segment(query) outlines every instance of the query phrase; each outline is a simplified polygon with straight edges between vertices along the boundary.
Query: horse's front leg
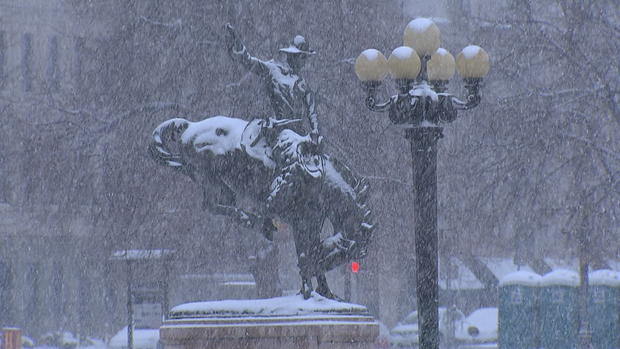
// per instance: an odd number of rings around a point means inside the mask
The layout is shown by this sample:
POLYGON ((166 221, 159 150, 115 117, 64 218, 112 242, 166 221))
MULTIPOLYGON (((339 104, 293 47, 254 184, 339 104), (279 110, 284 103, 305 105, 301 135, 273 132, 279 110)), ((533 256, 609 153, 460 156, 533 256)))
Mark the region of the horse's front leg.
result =
POLYGON ((247 228, 256 229, 269 241, 273 241, 273 232, 277 230, 271 218, 249 212, 235 206, 217 204, 207 208, 207 210, 213 213, 233 218, 236 222, 238 224, 247 228))
POLYGON ((316 292, 320 295, 326 298, 340 300, 339 298, 332 293, 328 285, 323 266, 323 259, 322 255, 325 253, 325 249, 321 244, 319 238, 318 233, 309 236, 307 234, 303 240, 296 240, 296 244, 302 241, 301 246, 310 247, 309 249, 303 249, 301 253, 298 249, 298 258, 302 283, 302 288, 301 292, 304 296, 305 300, 309 298, 312 291, 312 277, 316 277, 317 284, 316 288, 316 292))
POLYGON ((299 272, 302 284, 300 292, 306 299, 310 298, 313 289, 312 282, 312 278, 318 274, 317 269, 319 265, 319 257, 317 253, 320 249, 320 235, 321 223, 320 216, 314 212, 309 210, 302 210, 298 207, 294 207, 291 211, 293 218, 287 216, 287 221, 292 222, 293 234, 298 261, 299 272))
POLYGON ((201 186, 203 194, 202 209, 218 215, 226 216, 231 218, 238 224, 248 228, 259 228, 263 230, 268 230, 272 228, 271 219, 267 220, 262 216, 247 211, 241 208, 237 207, 235 192, 219 178, 204 177, 195 179, 201 186))
POLYGON ((295 240, 298 257, 298 263, 299 271, 301 282, 301 288, 299 294, 303 295, 304 299, 309 299, 311 296, 312 291, 313 293, 312 277, 310 261, 306 253, 304 252, 300 252, 299 248, 297 248, 297 242, 295 240))
MULTIPOLYGON (((342 233, 338 233, 323 240, 320 245, 320 250, 316 253, 318 256, 317 274, 323 274, 349 261, 350 257, 349 253, 356 243, 351 240, 344 238, 342 233)), ((333 228, 337 228, 335 224, 333 228)))

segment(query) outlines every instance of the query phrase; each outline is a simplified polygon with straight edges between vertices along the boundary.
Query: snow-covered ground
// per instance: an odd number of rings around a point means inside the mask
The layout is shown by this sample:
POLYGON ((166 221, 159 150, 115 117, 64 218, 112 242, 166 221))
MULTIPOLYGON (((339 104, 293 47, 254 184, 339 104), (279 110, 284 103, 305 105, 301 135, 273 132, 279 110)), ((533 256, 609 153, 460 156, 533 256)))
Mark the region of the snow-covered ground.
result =
MULTIPOLYGON (((71 333, 66 331, 62 332, 55 332, 46 334, 37 340, 33 340, 28 336, 22 336, 22 347, 25 349, 127 349, 127 326, 120 330, 107 342, 101 339, 91 338, 87 338, 79 339, 71 333)), ((133 346, 134 349, 156 349, 159 341, 159 329, 134 329, 133 338, 134 339, 133 346)))
MULTIPOLYGON (((468 316, 465 317, 457 308, 453 315, 455 325, 454 330, 456 348, 496 348, 498 336, 498 308, 481 308, 473 312, 468 316)), ((413 311, 405 319, 390 331, 388 337, 390 344, 392 348, 416 348, 419 342, 418 331, 417 312, 413 311)), ((446 308, 439 308, 439 330, 444 342, 448 335, 448 320, 446 308)))
POLYGON ((108 345, 103 340, 95 338, 84 338, 80 339, 70 332, 66 331, 60 331, 47 333, 37 340, 35 340, 26 335, 22 335, 22 347, 25 349, 108 349, 108 345))
MULTIPOLYGON (((159 329, 134 329, 133 336, 133 349, 156 349, 158 344, 159 338, 159 329)), ((108 349, 127 349, 128 340, 127 339, 127 327, 125 327, 116 334, 111 338, 108 344, 108 349)))

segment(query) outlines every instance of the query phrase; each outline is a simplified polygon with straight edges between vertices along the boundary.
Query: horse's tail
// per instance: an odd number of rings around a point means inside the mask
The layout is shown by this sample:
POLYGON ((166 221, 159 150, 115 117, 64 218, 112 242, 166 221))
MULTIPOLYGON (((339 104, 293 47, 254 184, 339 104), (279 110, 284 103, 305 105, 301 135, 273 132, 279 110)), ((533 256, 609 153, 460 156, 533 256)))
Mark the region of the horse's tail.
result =
POLYGON ((180 118, 174 118, 166 121, 157 126, 153 132, 152 140, 148 148, 149 153, 154 160, 161 165, 171 167, 193 178, 193 167, 184 159, 181 151, 182 147, 181 134, 189 127, 190 121, 180 118))

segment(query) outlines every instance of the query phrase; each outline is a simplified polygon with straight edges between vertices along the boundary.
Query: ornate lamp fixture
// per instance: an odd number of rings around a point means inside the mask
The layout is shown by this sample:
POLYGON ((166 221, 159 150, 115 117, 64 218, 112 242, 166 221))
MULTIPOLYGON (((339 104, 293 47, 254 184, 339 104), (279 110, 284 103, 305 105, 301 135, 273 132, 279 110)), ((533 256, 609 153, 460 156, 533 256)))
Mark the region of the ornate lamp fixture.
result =
POLYGON ((490 65, 488 55, 480 46, 471 45, 466 47, 458 54, 456 59, 446 50, 440 47, 440 31, 430 19, 419 18, 410 22, 404 31, 404 45, 393 50, 388 60, 380 51, 373 49, 364 50, 356 59, 355 72, 369 93, 365 103, 370 110, 377 112, 389 111, 390 120, 396 124, 407 124, 420 127, 425 120, 435 125, 456 120, 458 110, 466 110, 477 106, 480 101, 480 88, 483 77, 488 73, 490 65), (455 66, 459 73, 464 78, 467 94, 465 102, 446 92, 448 82, 454 74, 455 66), (376 103, 376 90, 389 73, 396 83, 399 93, 391 97, 386 102, 376 103))
POLYGON ((430 19, 418 18, 408 24, 404 33, 404 45, 393 50, 388 59, 378 50, 368 49, 361 53, 355 62, 355 72, 367 91, 366 106, 374 112, 386 112, 393 123, 407 127, 405 137, 410 141, 412 153, 414 188, 416 272, 416 290, 418 307, 421 349, 437 349, 439 345, 438 316, 438 261, 436 147, 437 140, 443 136, 440 124, 452 122, 457 118, 457 111, 472 109, 481 102, 480 89, 483 77, 489 72, 489 56, 481 47, 472 45, 465 47, 457 56, 456 60, 448 51, 440 47, 440 31, 430 19), (464 101, 446 92, 448 82, 454 75, 455 67, 465 81, 467 95, 464 101), (398 92, 384 102, 376 103, 376 90, 389 73, 396 83, 398 92))

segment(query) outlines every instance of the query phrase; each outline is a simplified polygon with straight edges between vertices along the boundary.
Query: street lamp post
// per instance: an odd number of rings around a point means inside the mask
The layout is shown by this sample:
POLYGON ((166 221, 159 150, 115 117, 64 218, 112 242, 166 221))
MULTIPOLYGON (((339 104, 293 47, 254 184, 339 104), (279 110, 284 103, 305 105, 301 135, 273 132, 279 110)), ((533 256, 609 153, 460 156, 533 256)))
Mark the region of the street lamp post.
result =
POLYGON ((404 45, 395 49, 387 60, 380 51, 373 49, 364 50, 355 62, 355 72, 367 91, 366 106, 373 112, 388 112, 389 119, 395 124, 405 126, 405 135, 411 146, 413 167, 415 224, 416 285, 420 334, 420 349, 437 349, 439 345, 438 296, 438 247, 437 224, 437 141, 443 136, 441 124, 453 122, 457 117, 457 111, 472 109, 480 103, 480 85, 489 68, 489 57, 483 49, 475 45, 467 46, 455 59, 448 51, 440 47, 440 31, 430 19, 418 18, 408 24, 404 33, 404 45), (447 83, 454 74, 455 66, 465 81, 467 96, 465 102, 447 93, 447 83), (398 92, 386 101, 378 103, 376 97, 377 88, 389 73, 396 82, 398 92))

